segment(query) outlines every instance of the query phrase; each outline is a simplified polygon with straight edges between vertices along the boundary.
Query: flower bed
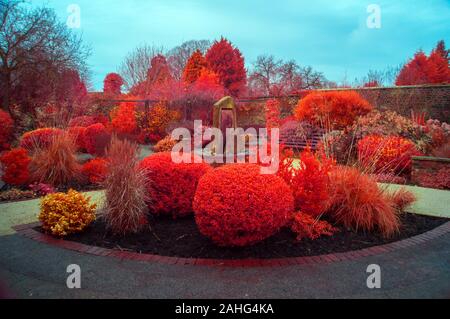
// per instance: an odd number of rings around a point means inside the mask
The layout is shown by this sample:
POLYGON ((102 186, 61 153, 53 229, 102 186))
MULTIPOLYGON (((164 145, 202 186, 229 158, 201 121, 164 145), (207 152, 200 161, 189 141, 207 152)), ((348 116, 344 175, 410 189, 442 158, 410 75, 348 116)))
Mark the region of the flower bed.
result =
MULTIPOLYGON (((409 214, 404 214, 401 218, 402 225, 401 232, 395 236, 388 239, 374 233, 360 232, 354 232, 342 227, 331 237, 324 236, 314 240, 305 239, 300 242, 296 241, 296 235, 286 228, 266 240, 251 246, 235 248, 217 246, 209 239, 200 233, 193 218, 179 218, 175 220, 169 217, 159 218, 156 222, 152 221, 152 227, 135 234, 124 237, 108 234, 104 223, 100 220, 94 222, 83 233, 66 236, 66 240, 100 247, 130 251, 166 256, 173 256, 187 258, 242 259, 250 258, 265 259, 310 256, 351 251, 385 244, 397 241, 423 233, 435 228, 445 223, 447 219, 409 214)), ((35 227, 36 230, 43 232, 42 227, 35 227)))

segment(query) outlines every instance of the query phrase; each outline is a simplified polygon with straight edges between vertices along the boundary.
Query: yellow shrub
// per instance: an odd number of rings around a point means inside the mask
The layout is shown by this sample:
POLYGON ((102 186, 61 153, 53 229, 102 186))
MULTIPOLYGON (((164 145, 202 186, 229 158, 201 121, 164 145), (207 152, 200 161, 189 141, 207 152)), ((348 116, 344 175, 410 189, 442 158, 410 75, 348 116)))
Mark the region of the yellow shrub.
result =
POLYGON ((44 230, 56 236, 64 236, 75 233, 82 232, 91 222, 95 220, 95 216, 96 204, 90 204, 90 197, 86 197, 82 194, 74 190, 69 190, 68 193, 56 193, 45 196, 41 201, 39 219, 42 223, 42 226, 44 230))
POLYGON ((168 135, 157 143, 154 147, 154 151, 157 152, 171 152, 173 148, 178 142, 172 139, 170 135, 168 135))

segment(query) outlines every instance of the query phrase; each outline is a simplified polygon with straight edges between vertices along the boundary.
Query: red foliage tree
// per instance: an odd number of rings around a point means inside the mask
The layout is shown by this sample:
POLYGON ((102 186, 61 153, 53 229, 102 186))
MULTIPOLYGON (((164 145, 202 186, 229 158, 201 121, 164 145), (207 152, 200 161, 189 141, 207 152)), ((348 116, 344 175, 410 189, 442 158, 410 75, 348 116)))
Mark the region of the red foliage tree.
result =
POLYGON ((409 85, 432 84, 450 83, 450 71, 448 55, 448 50, 445 49, 445 45, 443 41, 440 41, 428 58, 423 51, 418 51, 415 55, 402 69, 396 79, 396 85, 409 85))
POLYGON ((116 95, 120 95, 121 93, 121 88, 124 83, 123 79, 122 78, 119 74, 115 73, 110 73, 105 77, 104 82, 103 92, 106 94, 116 95))
POLYGON ((195 82, 200 77, 201 73, 204 68, 207 68, 207 62, 205 58, 200 51, 201 50, 196 50, 191 56, 188 60, 183 72, 183 79, 184 83, 189 84, 191 84, 195 82))
POLYGON ((229 41, 222 37, 220 41, 216 41, 206 53, 206 59, 210 69, 218 75, 221 83, 230 94, 237 96, 245 90, 246 80, 246 72, 244 64, 244 59, 240 51, 232 45, 229 41))

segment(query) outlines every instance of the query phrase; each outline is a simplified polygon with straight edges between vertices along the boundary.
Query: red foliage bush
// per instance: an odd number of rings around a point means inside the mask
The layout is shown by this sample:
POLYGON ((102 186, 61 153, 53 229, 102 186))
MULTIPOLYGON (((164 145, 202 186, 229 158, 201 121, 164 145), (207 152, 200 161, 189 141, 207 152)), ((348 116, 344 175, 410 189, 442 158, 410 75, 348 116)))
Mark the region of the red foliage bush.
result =
POLYGON ((324 157, 323 157, 321 162, 318 157, 311 152, 309 148, 306 148, 300 155, 299 162, 299 166, 291 171, 291 176, 285 175, 291 178, 287 181, 292 190, 295 202, 295 209, 300 210, 304 213, 312 216, 313 217, 318 217, 325 211, 328 205, 330 197, 328 188, 329 184, 329 173, 333 166, 332 161, 324 157))
POLYGON ((300 100, 294 112, 298 121, 306 120, 310 121, 325 128, 332 129, 342 129, 352 124, 357 117, 368 113, 374 108, 355 91, 337 91, 335 92, 314 92, 308 95, 304 98, 300 100))
POLYGON ((67 131, 68 133, 72 138, 75 141, 77 148, 78 151, 82 151, 86 149, 84 140, 85 138, 86 127, 75 126, 73 127, 69 127, 67 131))
POLYGON ((122 102, 117 109, 112 112, 111 117, 112 118, 111 123, 113 130, 119 134, 124 135, 130 135, 135 134, 137 130, 136 113, 135 114, 136 108, 136 104, 133 102, 122 102))
POLYGON ((297 240, 308 239, 314 240, 322 236, 331 236, 338 230, 326 221, 321 221, 307 214, 300 212, 294 214, 291 226, 291 230, 297 235, 297 240))
POLYGON ((6 183, 10 185, 17 186, 26 185, 30 179, 29 166, 31 159, 28 155, 27 150, 22 148, 17 148, 10 151, 3 153, 0 158, 0 161, 3 167, 4 175, 0 178, 6 183))
POLYGON ((89 154, 101 156, 104 155, 106 148, 109 144, 111 139, 111 135, 104 125, 99 123, 96 123, 86 128, 84 136, 84 145, 89 154))
POLYGON ((105 178, 107 171, 107 162, 108 161, 103 158, 94 158, 96 159, 92 159, 84 164, 83 165, 81 169, 82 174, 86 178, 89 183, 94 184, 98 184, 103 182, 105 178))
POLYGON ((173 163, 170 152, 165 152, 152 155, 144 159, 140 164, 141 167, 147 170, 147 175, 151 184, 148 188, 149 196, 153 201, 149 207, 150 211, 154 214, 172 215, 174 218, 185 216, 193 212, 192 207, 192 203, 199 179, 212 168, 207 163, 173 163))
POLYGON ((6 112, 2 110, 0 110, 0 124, 1 122, 0 129, 0 151, 7 149, 10 147, 9 143, 12 137, 12 135, 14 127, 14 123, 10 115, 6 112))
POLYGON ((399 230, 399 221, 396 208, 391 197, 387 196, 378 186, 376 182, 368 176, 360 173, 356 168, 350 167, 338 166, 330 173, 330 184, 331 198, 329 210, 329 214, 336 222, 348 227, 357 230, 369 231, 379 230, 384 236, 389 237, 399 230))
POLYGON ((260 175, 260 166, 252 164, 232 164, 220 167, 204 175, 200 180, 194 200, 195 219, 201 233, 210 238, 217 244, 221 246, 244 246, 253 244, 263 240, 275 234, 279 229, 287 224, 293 211, 294 205, 292 194, 288 186, 281 178, 275 175, 260 175))
POLYGON ((416 148, 413 142, 404 138, 396 136, 387 136, 369 135, 359 141, 357 145, 358 154, 358 158, 360 162, 367 171, 384 172, 407 172, 411 170, 411 156, 422 155, 416 148))
POLYGON ((72 118, 69 122, 69 127, 87 127, 96 123, 98 123, 97 122, 94 116, 80 116, 72 118))
POLYGON ((32 151, 38 148, 44 148, 48 147, 51 143, 54 137, 62 134, 63 130, 56 128, 43 128, 27 132, 22 136, 20 143, 20 147, 27 149, 28 151, 32 151))

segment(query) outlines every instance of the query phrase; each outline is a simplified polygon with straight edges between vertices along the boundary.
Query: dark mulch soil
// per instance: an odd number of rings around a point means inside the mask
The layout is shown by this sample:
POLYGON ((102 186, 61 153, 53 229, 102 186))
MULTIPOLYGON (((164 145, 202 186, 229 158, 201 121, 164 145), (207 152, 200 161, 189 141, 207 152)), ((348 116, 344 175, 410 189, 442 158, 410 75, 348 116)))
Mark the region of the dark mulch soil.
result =
POLYGON ((129 235, 123 238, 111 235, 106 232, 104 223, 100 220, 93 223, 84 233, 68 236, 66 240, 79 242, 89 245, 167 256, 227 259, 261 258, 263 259, 289 257, 312 256, 331 253, 351 251, 393 242, 420 234, 435 228, 448 221, 448 219, 407 214, 401 216, 402 226, 400 233, 392 238, 386 239, 379 235, 352 231, 341 227, 339 232, 331 237, 322 237, 316 240, 305 240, 297 242, 293 233, 288 229, 284 229, 269 239, 249 247, 239 248, 222 248, 215 245, 207 238, 200 234, 193 218, 174 219, 162 218, 152 222, 152 231, 149 229, 134 235, 129 235))

